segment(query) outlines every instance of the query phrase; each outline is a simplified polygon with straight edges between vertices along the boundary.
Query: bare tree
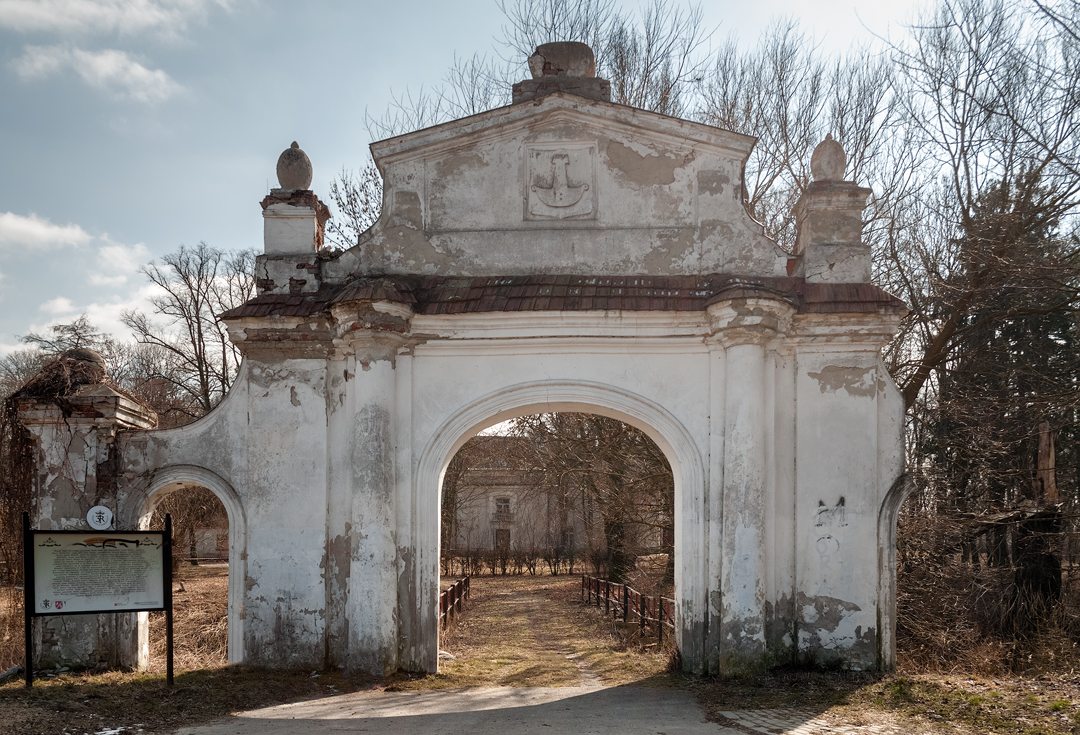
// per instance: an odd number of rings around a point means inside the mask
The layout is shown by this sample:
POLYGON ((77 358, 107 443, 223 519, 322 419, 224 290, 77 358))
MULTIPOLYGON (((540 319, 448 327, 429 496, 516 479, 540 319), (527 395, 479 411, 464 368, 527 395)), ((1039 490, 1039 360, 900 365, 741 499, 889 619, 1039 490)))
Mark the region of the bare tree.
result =
MULTIPOLYGON (((613 101, 672 115, 683 114, 692 107, 692 99, 707 67, 707 46, 712 33, 703 26, 700 5, 680 5, 670 0, 653 0, 636 15, 616 6, 611 0, 499 0, 498 5, 506 20, 495 48, 490 53, 455 58, 439 84, 394 94, 389 108, 380 115, 366 115, 367 128, 374 137, 389 137, 510 104, 512 84, 528 75, 526 61, 538 45, 551 41, 578 40, 588 43, 596 53, 598 75, 611 81, 613 101)), ((331 184, 331 197, 342 219, 329 225, 330 240, 338 247, 353 247, 358 237, 376 219, 381 208, 381 180, 373 164, 369 164, 357 174, 345 168, 331 184)))
POLYGON ((818 52, 812 39, 803 34, 793 20, 774 23, 751 50, 745 49, 732 37, 716 52, 701 88, 696 114, 704 122, 758 137, 746 168, 746 203, 749 213, 764 225, 766 233, 791 250, 795 239, 794 207, 810 180, 808 152, 829 133, 839 140, 849 155, 847 177, 878 186, 880 173, 892 171, 881 164, 897 123, 891 65, 866 50, 856 50, 844 58, 828 59, 818 52))
POLYGON ((388 137, 432 126, 453 119, 468 116, 510 103, 510 88, 516 69, 524 66, 520 60, 515 64, 504 63, 495 57, 476 53, 468 57, 455 57, 441 82, 432 86, 392 94, 389 108, 378 116, 367 114, 365 119, 370 134, 377 137, 388 137))
POLYGON ((924 314, 908 366, 899 365, 906 404, 912 407, 931 375, 949 357, 963 323, 992 288, 1011 237, 1023 237, 1023 228, 1035 225, 1016 218, 1012 234, 992 242, 969 236, 979 230, 980 199, 998 186, 1028 186, 1037 189, 1019 196, 1035 206, 1022 209, 1040 219, 1060 219, 1074 213, 1080 201, 1080 46, 1066 33, 1052 33, 1033 24, 1031 14, 996 0, 944 0, 930 18, 913 29, 909 44, 893 46, 893 57, 902 78, 900 99, 906 108, 908 125, 927 152, 926 180, 938 180, 941 186, 927 212, 935 217, 942 247, 932 254, 944 270, 928 281, 937 293, 923 296, 924 314))
POLYGON ((711 34, 703 24, 700 5, 684 5, 667 0, 654 0, 643 6, 637 16, 617 6, 610 0, 519 0, 512 2, 500 0, 499 6, 506 19, 500 41, 504 52, 521 66, 538 45, 549 42, 573 40, 589 43, 596 55, 598 75, 611 81, 612 101, 671 115, 685 113, 687 93, 700 82, 706 66, 708 44, 711 34))
POLYGON ((360 237, 378 218, 381 211, 383 190, 382 179, 373 161, 369 160, 366 166, 357 173, 344 168, 331 183, 329 191, 330 198, 336 210, 336 215, 327 222, 327 236, 331 245, 345 249, 353 247, 359 244, 360 237))
POLYGON ((207 412, 227 393, 239 366, 241 356, 229 339, 226 328, 218 318, 223 312, 241 304, 252 295, 254 283, 253 251, 226 252, 201 243, 193 248, 181 247, 175 252, 163 257, 160 262, 144 267, 143 273, 161 292, 150 299, 159 321, 144 313, 133 311, 123 314, 122 322, 131 329, 138 343, 156 347, 167 361, 152 377, 171 384, 190 400, 188 413, 194 417, 207 412))
POLYGON ((511 434, 524 440, 513 443, 519 466, 536 468, 538 480, 535 491, 554 500, 556 505, 579 514, 592 554, 614 579, 621 579, 633 565, 633 557, 641 548, 664 544, 673 527, 674 491, 673 477, 667 459, 653 441, 640 431, 620 421, 592 414, 556 413, 525 416, 514 420, 511 434))
POLYGON ((45 355, 40 349, 26 348, 13 351, 5 355, 0 361, 0 398, 6 398, 24 383, 41 368, 45 360, 45 355))

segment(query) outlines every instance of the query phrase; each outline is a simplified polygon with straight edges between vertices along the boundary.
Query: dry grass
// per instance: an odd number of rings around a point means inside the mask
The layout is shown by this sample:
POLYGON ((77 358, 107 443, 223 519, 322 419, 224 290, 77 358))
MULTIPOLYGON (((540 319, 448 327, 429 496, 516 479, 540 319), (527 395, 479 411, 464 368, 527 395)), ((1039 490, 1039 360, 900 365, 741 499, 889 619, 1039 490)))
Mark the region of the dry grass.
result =
POLYGON ((371 681, 330 673, 314 674, 309 671, 274 671, 232 667, 178 673, 174 688, 166 687, 163 675, 113 672, 102 674, 70 674, 36 683, 32 690, 25 690, 20 679, 0 686, 0 719, 2 731, 24 735, 55 735, 59 733, 95 733, 110 728, 120 731, 115 735, 167 733, 179 727, 211 721, 241 710, 371 688, 371 681))
MULTIPOLYGON (((174 589, 174 664, 179 669, 196 669, 221 666, 227 662, 227 564, 204 564, 198 566, 180 565, 174 589)), ((22 603, 22 589, 3 586, 0 590, 0 672, 22 663, 24 657, 22 603)), ((164 613, 150 613, 151 672, 164 672, 166 643, 164 613)))
POLYGON ((642 649, 618 635, 614 625, 593 609, 584 608, 578 603, 579 581, 577 577, 473 577, 471 599, 464 614, 443 635, 439 647, 454 657, 441 660, 439 674, 395 683, 397 689, 425 689, 476 686, 570 686, 663 680, 670 655, 654 649, 642 649))
POLYGON ((907 733, 952 733, 958 735, 1006 734, 1010 735, 1069 734, 1080 732, 1080 679, 1054 678, 1028 679, 1017 677, 990 679, 925 674, 881 677, 851 673, 782 672, 741 681, 698 681, 694 686, 710 718, 718 719, 718 712, 734 709, 793 709, 818 715, 837 724, 856 725, 888 723, 907 733))
MULTIPOLYGON (((288 672, 201 665, 202 670, 184 671, 204 650, 219 658, 225 641, 216 622, 224 615, 224 568, 205 567, 187 571, 183 592, 176 590, 177 679, 175 688, 165 687, 162 673, 67 674, 38 682, 27 692, 19 679, 0 687, 0 722, 21 735, 42 735, 60 732, 98 732, 107 728, 127 728, 121 732, 165 733, 179 726, 210 721, 239 710, 374 687, 373 681, 334 673, 288 672), (199 620, 211 628, 201 632, 194 627, 199 620)), ((472 602, 441 644, 457 657, 443 662, 439 675, 416 678, 400 676, 381 683, 387 689, 431 689, 480 685, 553 686, 641 681, 666 682, 667 655, 654 650, 642 652, 616 635, 613 624, 595 611, 577 604, 577 578, 474 578, 472 602)), ((152 637, 160 638, 152 622, 152 637)))
POLYGON ((1047 609, 1039 606, 1046 603, 1030 598, 1028 608, 1017 603, 1021 598, 1016 583, 1016 566, 991 567, 984 562, 977 568, 964 560, 957 549, 964 527, 942 518, 909 514, 901 517, 897 590, 897 657, 901 672, 946 674, 991 677, 1067 675, 1080 674, 1080 569, 1063 564, 1061 599, 1047 609))
MULTIPOLYGON (((439 674, 421 677, 398 676, 380 683, 333 673, 267 671, 219 665, 224 659, 226 566, 187 567, 175 593, 177 684, 172 690, 163 685, 163 621, 151 621, 155 671, 148 673, 67 674, 38 682, 27 692, 18 679, 0 687, 0 718, 4 731, 32 735, 62 732, 99 732, 109 727, 154 733, 221 718, 234 711, 361 689, 415 690, 484 686, 562 686, 639 683, 692 687, 711 716, 728 709, 797 709, 849 727, 885 723, 909 733, 1022 733, 1080 733, 1080 676, 974 678, 939 674, 903 674, 889 677, 836 673, 781 672, 744 681, 692 680, 666 673, 671 652, 657 649, 652 640, 636 641, 636 626, 622 630, 599 610, 580 605, 577 577, 479 577, 472 580, 472 598, 465 612, 444 635, 440 647, 455 658, 442 660, 439 674)), ((15 615, 15 641, 21 653, 21 617, 15 615)))
MULTIPOLYGON (((174 585, 173 603, 174 617, 174 665, 180 669, 195 669, 221 666, 227 663, 227 585, 228 565, 223 563, 177 566, 178 577, 174 585)), ((166 659, 165 621, 163 613, 151 613, 150 619, 151 671, 164 671, 166 659)))
POLYGON ((14 666, 22 664, 24 659, 23 594, 23 590, 12 586, 0 586, 0 673, 14 666))

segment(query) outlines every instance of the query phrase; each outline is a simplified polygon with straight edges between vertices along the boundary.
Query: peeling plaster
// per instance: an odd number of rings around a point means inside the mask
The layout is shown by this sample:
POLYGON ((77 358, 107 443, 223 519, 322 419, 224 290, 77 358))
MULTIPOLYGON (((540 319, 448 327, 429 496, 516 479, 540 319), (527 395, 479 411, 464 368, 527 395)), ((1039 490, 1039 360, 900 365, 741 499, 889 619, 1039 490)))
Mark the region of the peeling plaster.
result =
POLYGON ((659 232, 657 236, 659 246, 651 250, 645 258, 644 265, 647 272, 662 272, 670 270, 680 270, 695 259, 696 251, 696 240, 694 231, 689 228, 679 230, 667 230, 659 232))
POLYGON ((710 170, 703 170, 698 172, 698 189, 700 194, 716 196, 722 196, 726 188, 731 185, 731 180, 729 176, 722 171, 710 170))
POLYGON ((673 153, 659 151, 644 155, 637 152, 628 145, 613 140, 608 142, 604 153, 611 166, 629 181, 644 186, 674 184, 676 170, 692 161, 695 156, 692 152, 681 158, 673 153))
POLYGON ((863 609, 855 603, 828 596, 812 596, 800 593, 798 599, 800 618, 798 625, 798 643, 800 659, 805 663, 827 665, 837 662, 850 668, 864 669, 873 667, 877 654, 877 630, 870 626, 865 627, 850 621, 864 617, 854 615, 863 609))
POLYGON ((817 381, 822 393, 831 392, 846 391, 849 395, 863 397, 874 397, 885 387, 878 381, 876 367, 852 367, 832 365, 824 367, 818 372, 811 372, 807 375, 817 381))

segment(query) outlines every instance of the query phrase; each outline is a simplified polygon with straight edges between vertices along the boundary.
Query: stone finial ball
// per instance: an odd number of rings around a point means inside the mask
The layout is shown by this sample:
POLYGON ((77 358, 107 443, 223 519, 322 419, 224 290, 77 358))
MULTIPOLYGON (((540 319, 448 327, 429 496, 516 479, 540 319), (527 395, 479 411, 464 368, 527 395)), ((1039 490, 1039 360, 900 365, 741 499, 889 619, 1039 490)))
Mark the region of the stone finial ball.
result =
POLYGON ((810 166, 814 180, 823 181, 842 181, 846 164, 846 153, 841 145, 829 133, 824 140, 818 144, 812 154, 810 166))
POLYGON ((310 188, 313 172, 311 161, 305 152, 299 146, 295 140, 289 148, 282 152, 277 162, 276 171, 280 187, 286 190, 306 190, 310 188))
POLYGON ((573 41, 543 43, 536 48, 533 55, 529 57, 528 62, 532 77, 536 79, 546 76, 563 75, 573 77, 596 77, 595 56, 591 48, 585 43, 573 41))

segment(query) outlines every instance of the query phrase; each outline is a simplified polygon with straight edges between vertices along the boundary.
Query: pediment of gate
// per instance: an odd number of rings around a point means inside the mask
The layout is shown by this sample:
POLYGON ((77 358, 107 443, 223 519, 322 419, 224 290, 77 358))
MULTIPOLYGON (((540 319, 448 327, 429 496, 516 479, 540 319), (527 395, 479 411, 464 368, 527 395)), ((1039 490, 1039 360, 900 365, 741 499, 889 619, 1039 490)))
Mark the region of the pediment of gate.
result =
POLYGON ((743 168, 755 139, 722 129, 565 93, 556 93, 372 144, 372 152, 385 180, 381 219, 362 238, 358 245, 327 264, 331 279, 373 274, 474 276, 519 274, 690 275, 701 274, 784 275, 787 256, 747 213, 743 203, 743 168))

